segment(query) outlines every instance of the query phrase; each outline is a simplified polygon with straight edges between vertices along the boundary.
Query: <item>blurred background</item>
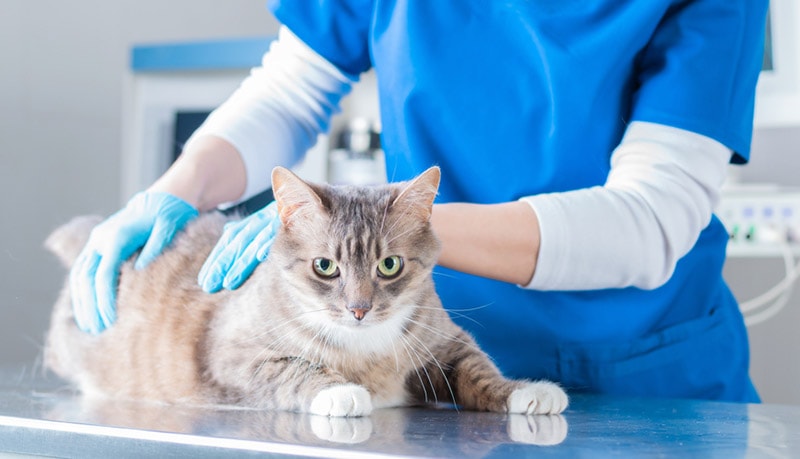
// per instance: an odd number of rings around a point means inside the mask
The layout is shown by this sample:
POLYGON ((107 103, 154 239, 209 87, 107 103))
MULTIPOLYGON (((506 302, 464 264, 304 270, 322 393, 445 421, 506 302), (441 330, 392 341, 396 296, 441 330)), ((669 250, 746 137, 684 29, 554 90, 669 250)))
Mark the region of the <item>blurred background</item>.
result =
MULTIPOLYGON (((144 187, 165 168, 175 142, 174 130, 178 113, 210 110, 226 96, 247 73, 249 66, 221 64, 219 68, 170 67, 159 51, 182 52, 174 44, 221 42, 229 45, 265 43, 276 34, 278 25, 266 8, 264 0, 109 0, 3 0, 0 18, 0 156, 0 236, 0 365, 13 364, 36 370, 51 307, 67 273, 41 245, 50 231, 74 215, 92 213, 107 215, 118 209, 132 193, 144 187), (133 62, 133 50, 142 51, 141 60, 133 62)), ((766 402, 800 404, 800 294, 792 291, 800 230, 800 94, 798 27, 798 9, 788 0, 771 2, 783 18, 771 24, 771 59, 766 60, 751 165, 731 169, 731 180, 718 213, 732 232, 731 255, 724 271, 737 297, 750 307, 748 325, 751 340, 752 372, 756 384, 766 402), (751 302, 783 281, 784 287, 763 301, 751 302)), ((380 154, 343 154, 337 140, 321 142, 304 170, 310 178, 334 179, 343 171, 367 173, 380 161, 380 154), (352 161, 344 168, 336 168, 339 160, 352 161)), ((333 127, 349 133, 379 130, 370 75, 345 105, 345 118, 333 127)))
POLYGON ((52 229, 75 215, 93 213, 107 215, 121 207, 121 157, 123 105, 131 76, 131 50, 135 44, 164 43, 221 38, 264 37, 275 35, 278 25, 261 0, 113 0, 80 0, 68 2, 52 0, 3 0, 0 16, 0 186, 0 308, 0 362, 32 362, 39 353, 50 309, 66 272, 41 245, 52 229))

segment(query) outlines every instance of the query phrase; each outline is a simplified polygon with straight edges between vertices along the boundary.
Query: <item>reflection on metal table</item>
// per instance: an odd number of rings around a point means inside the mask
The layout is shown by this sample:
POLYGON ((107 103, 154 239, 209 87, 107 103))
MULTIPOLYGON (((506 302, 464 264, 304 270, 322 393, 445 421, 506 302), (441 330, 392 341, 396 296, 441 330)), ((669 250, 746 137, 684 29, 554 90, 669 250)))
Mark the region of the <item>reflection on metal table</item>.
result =
POLYGON ((798 457, 800 453, 800 406, 746 405, 727 403, 574 395, 569 409, 561 416, 527 416, 422 408, 382 409, 364 418, 331 418, 295 413, 174 406, 115 400, 88 400, 70 392, 50 376, 34 376, 22 369, 7 369, 0 372, 0 452, 63 457, 240 457, 249 455, 279 457, 472 457, 581 456, 752 457, 798 457))

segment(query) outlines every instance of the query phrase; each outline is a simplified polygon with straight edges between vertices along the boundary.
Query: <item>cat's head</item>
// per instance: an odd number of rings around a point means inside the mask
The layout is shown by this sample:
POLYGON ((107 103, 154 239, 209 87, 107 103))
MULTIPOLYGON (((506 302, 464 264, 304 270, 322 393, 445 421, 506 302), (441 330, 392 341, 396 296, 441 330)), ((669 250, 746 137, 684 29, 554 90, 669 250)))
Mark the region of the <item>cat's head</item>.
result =
POLYGON ((437 261, 440 245, 432 230, 430 223, 433 202, 437 192, 440 175, 439 168, 432 167, 411 181, 370 187, 336 186, 309 184, 282 167, 273 170, 272 181, 282 226, 269 255, 280 263, 287 289, 301 310, 297 313, 308 315, 310 321, 320 324, 362 330, 376 326, 402 322, 412 315, 416 306, 427 302, 433 294, 431 271, 437 261))

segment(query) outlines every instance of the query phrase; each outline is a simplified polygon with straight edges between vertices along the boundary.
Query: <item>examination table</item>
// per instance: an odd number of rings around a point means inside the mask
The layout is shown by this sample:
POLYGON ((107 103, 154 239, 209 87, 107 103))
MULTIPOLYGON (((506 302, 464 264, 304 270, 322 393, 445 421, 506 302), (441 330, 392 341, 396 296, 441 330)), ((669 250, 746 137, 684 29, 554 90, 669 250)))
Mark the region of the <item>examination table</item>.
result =
POLYGON ((76 458, 179 457, 315 457, 348 458, 375 457, 620 457, 717 457, 727 459, 741 457, 800 458, 800 406, 752 405, 699 401, 633 398, 572 394, 571 405, 562 416, 530 416, 458 411, 450 407, 383 409, 363 418, 331 418, 295 413, 174 406, 114 400, 85 400, 51 375, 28 368, 4 368, 0 370, 0 459, 8 453, 76 458))

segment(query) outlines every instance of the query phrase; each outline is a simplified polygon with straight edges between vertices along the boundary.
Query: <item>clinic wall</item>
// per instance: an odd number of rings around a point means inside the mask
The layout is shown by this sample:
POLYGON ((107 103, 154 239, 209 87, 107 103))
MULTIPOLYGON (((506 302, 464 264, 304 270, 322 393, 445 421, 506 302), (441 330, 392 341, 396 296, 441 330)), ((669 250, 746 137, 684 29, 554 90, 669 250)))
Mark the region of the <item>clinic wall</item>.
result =
POLYGON ((0 200, 2 212, 0 219, 0 364, 23 362, 35 369, 50 311, 66 271, 41 246, 48 232, 73 215, 91 213, 107 215, 118 208, 120 201, 120 146, 123 84, 129 61, 129 48, 134 44, 168 42, 211 38, 268 36, 277 33, 277 23, 265 7, 265 0, 75 0, 68 2, 53 0, 3 0, 0 22, 0 200))

